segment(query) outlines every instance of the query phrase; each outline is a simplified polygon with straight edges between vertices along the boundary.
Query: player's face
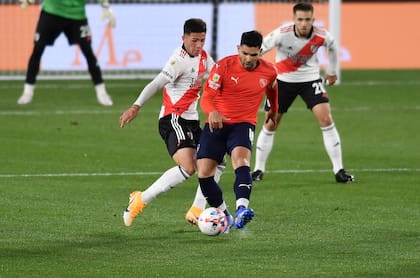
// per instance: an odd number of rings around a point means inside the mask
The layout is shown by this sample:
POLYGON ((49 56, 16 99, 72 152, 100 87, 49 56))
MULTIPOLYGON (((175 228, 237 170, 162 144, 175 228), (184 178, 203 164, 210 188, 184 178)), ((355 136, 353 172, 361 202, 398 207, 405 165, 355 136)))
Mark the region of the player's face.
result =
POLYGON ((198 56, 203 48, 205 42, 206 34, 206 33, 202 32, 204 33, 196 33, 184 34, 182 37, 184 46, 189 55, 194 56, 198 56))
POLYGON ((261 48, 255 47, 251 47, 244 45, 240 45, 237 47, 241 64, 246 70, 251 71, 255 69, 258 64, 258 60, 261 52, 261 48))
POLYGON ((299 37, 307 37, 309 34, 311 30, 314 21, 313 14, 311 11, 297 11, 294 15, 294 19, 295 29, 296 32, 299 37))

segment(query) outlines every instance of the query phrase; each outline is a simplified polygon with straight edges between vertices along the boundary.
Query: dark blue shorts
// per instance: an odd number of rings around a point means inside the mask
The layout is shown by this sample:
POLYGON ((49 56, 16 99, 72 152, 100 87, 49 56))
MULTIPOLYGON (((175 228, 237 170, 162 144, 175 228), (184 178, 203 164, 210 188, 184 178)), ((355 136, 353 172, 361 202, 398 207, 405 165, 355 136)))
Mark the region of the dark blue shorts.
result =
POLYGON ((204 127, 200 138, 197 155, 197 159, 204 158, 208 158, 216 161, 220 164, 223 160, 225 153, 231 155, 232 150, 236 147, 240 146, 245 147, 252 151, 255 129, 255 125, 248 123, 227 124, 223 124, 223 128, 219 129, 215 129, 211 133, 207 122, 204 127))

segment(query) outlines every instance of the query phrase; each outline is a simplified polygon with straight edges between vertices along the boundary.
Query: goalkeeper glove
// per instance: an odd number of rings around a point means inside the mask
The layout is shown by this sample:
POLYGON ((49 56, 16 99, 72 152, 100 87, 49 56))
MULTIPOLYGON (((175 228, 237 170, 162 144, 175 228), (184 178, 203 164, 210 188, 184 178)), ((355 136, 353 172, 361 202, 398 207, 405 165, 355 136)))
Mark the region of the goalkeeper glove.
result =
POLYGON ((29 4, 32 4, 36 1, 34 0, 19 0, 20 4, 21 2, 21 7, 25 9, 29 4))
POLYGON ((108 0, 103 0, 99 2, 101 2, 101 5, 103 9, 102 16, 102 20, 108 20, 108 24, 112 27, 115 27, 116 23, 116 20, 112 10, 110 8, 108 0))

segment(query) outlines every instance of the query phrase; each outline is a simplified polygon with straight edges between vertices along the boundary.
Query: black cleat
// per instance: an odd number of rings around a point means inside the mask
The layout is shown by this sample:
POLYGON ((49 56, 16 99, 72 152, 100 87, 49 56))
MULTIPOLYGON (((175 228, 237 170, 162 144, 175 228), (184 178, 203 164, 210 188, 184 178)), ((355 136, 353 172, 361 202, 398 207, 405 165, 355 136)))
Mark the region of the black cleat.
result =
POLYGON ((340 169, 335 175, 336 181, 342 183, 350 183, 354 181, 354 176, 351 175, 347 173, 344 169, 340 169))
POLYGON ((263 180, 264 173, 260 170, 257 170, 255 171, 251 174, 253 182, 254 181, 259 181, 263 180))

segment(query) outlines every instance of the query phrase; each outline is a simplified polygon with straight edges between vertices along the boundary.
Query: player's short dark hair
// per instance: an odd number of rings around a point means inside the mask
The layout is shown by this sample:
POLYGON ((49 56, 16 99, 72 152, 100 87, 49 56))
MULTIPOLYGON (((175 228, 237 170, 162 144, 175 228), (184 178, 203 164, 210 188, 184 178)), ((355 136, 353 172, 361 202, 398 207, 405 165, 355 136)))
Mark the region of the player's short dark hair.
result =
POLYGON ((256 47, 261 48, 263 37, 261 33, 259 31, 253 30, 254 31, 250 31, 242 33, 240 45, 245 45, 249 47, 256 47))
POLYGON ((198 18, 191 18, 187 20, 186 20, 184 24, 184 34, 197 33, 206 33, 206 24, 202 19, 198 18))
POLYGON ((310 3, 305 2, 303 3, 298 3, 293 6, 293 12, 295 15, 297 11, 308 11, 313 12, 314 10, 313 5, 310 3))

